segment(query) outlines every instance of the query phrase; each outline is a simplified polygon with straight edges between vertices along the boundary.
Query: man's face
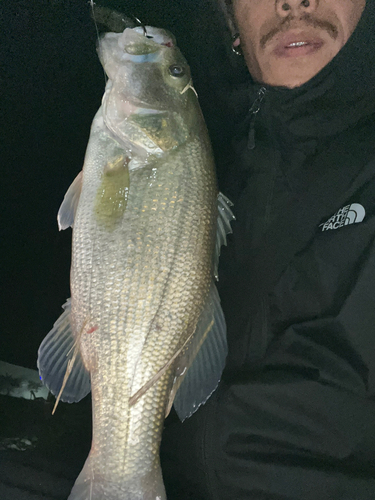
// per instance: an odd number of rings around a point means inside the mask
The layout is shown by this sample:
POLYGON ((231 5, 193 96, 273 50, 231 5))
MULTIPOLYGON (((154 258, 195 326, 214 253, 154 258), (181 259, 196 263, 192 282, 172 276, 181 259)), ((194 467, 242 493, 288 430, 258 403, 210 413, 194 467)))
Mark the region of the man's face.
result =
POLYGON ((367 0, 233 0, 234 12, 241 39, 241 45, 247 65, 251 74, 256 81, 275 86, 283 86, 291 88, 302 85, 318 73, 342 48, 356 27, 365 6, 367 0))

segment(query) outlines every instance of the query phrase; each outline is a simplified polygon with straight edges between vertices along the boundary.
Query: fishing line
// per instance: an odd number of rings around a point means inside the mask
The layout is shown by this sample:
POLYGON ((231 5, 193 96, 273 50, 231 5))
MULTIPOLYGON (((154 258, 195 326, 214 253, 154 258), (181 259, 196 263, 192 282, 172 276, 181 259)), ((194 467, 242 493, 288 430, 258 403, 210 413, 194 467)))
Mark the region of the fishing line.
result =
MULTIPOLYGON (((88 4, 89 3, 90 4, 92 12, 92 16, 94 23, 97 37, 98 47, 100 47, 99 42, 100 44, 100 38, 98 26, 95 13, 94 5, 96 5, 94 1, 93 0, 89 0, 88 4)), ((102 67, 102 68, 104 76, 105 85, 106 87, 107 81, 108 79, 103 66, 102 67)))

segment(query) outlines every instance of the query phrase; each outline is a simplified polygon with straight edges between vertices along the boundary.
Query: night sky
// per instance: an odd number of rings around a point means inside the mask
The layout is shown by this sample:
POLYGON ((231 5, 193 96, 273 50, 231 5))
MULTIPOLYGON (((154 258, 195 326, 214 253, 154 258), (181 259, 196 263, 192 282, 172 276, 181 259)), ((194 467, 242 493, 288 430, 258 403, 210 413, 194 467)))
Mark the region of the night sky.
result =
MULTIPOLYGON (((71 242, 71 230, 58 232, 56 216, 66 190, 82 167, 85 150, 93 117, 99 107, 105 84, 102 68, 96 55, 96 33, 87 0, 0 0, 0 143, 1 163, 0 204, 1 291, 0 360, 36 369, 37 348, 62 311, 61 307, 69 295, 69 277, 71 242)), ((104 1, 97 3, 139 17, 144 23, 169 29, 176 35, 179 46, 188 59, 216 152, 230 135, 231 123, 227 115, 226 88, 233 74, 227 63, 229 42, 222 26, 222 19, 209 0, 126 0, 114 2, 104 1)))

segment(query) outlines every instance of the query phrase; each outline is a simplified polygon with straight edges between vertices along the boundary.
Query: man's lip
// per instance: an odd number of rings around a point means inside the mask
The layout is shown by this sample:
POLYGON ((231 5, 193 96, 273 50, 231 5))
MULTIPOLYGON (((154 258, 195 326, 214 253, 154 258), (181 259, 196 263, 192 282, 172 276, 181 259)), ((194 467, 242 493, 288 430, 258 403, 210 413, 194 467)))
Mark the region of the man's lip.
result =
POLYGON ((323 39, 310 33, 299 32, 301 33, 287 33, 279 38, 273 52, 278 57, 296 57, 311 54, 319 50, 324 43, 323 39), (294 45, 300 43, 303 45, 294 45))

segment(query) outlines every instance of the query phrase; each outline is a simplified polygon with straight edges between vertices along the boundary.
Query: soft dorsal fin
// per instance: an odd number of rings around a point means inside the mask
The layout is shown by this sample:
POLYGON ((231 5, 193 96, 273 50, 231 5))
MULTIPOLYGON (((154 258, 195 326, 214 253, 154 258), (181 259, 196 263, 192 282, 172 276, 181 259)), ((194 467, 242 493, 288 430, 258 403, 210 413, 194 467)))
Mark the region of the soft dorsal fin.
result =
POLYGON ((225 364, 227 353, 226 328, 224 316, 221 308, 220 301, 216 286, 212 283, 209 295, 201 315, 192 341, 180 357, 177 364, 175 381, 172 389, 168 412, 173 402, 175 409, 181 420, 190 416, 198 409, 200 405, 204 404, 217 387, 225 364))

